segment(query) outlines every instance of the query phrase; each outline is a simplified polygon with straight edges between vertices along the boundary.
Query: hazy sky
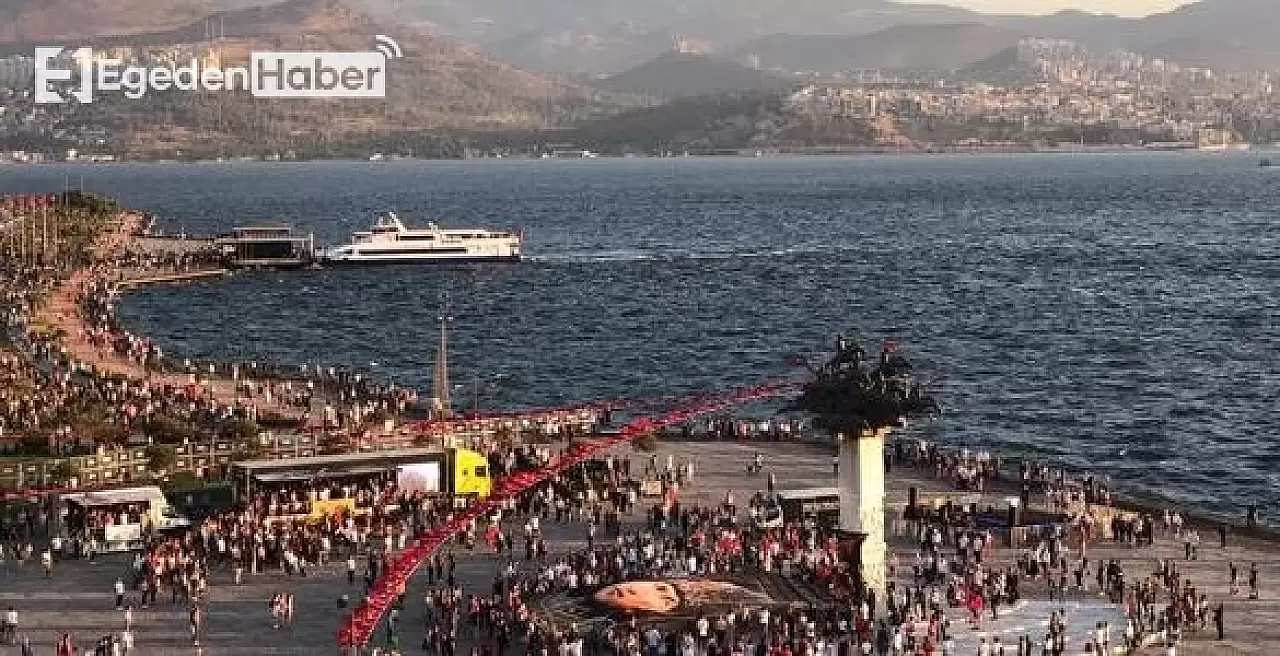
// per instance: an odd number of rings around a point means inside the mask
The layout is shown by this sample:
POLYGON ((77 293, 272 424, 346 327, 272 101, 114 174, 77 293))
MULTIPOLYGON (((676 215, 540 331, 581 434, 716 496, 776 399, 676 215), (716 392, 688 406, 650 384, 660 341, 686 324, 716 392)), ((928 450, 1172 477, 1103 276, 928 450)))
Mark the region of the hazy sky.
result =
POLYGON ((1125 16, 1141 16, 1171 10, 1185 4, 1189 4, 1192 0, 906 0, 921 3, 955 5, 978 11, 993 13, 1047 14, 1066 9, 1075 9, 1093 12, 1115 14, 1125 16))

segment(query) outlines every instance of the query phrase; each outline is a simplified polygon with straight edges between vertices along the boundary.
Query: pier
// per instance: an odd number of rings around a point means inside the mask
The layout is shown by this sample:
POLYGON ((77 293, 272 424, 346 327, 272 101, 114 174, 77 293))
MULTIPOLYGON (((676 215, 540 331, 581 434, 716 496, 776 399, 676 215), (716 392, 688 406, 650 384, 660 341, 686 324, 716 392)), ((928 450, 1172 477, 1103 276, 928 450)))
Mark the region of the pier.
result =
POLYGON ((299 268, 311 264, 315 258, 314 236, 297 234, 292 227, 281 225, 238 226, 227 235, 214 239, 213 244, 224 256, 229 266, 240 268, 299 268))

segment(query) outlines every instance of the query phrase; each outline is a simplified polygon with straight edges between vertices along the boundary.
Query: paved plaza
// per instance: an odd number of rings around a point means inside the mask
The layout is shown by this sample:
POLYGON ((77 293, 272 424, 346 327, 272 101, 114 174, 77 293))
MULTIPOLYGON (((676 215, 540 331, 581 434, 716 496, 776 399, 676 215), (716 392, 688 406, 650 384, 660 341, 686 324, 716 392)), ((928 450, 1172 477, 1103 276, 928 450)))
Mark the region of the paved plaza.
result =
POLYGON ((1113 640, 1121 642, 1126 618, 1116 605, 1096 600, 1070 600, 1063 602, 1051 602, 1040 599, 1022 599, 1011 607, 1001 607, 996 620, 991 620, 988 613, 980 627, 969 627, 957 617, 952 620, 956 654, 961 655, 977 654, 982 640, 993 643, 995 638, 1009 651, 1013 651, 1020 637, 1027 636, 1040 645, 1047 634, 1050 614, 1058 611, 1066 623, 1066 641, 1068 654, 1083 653, 1084 645, 1092 639, 1096 624, 1104 622, 1111 626, 1113 640))
MULTIPOLYGON (((347 585, 341 562, 310 569, 308 577, 288 577, 277 571, 245 575, 242 585, 233 585, 230 571, 215 570, 211 573, 204 630, 198 649, 188 639, 186 606, 171 604, 164 589, 157 608, 139 609, 133 592, 135 653, 150 656, 205 654, 209 656, 293 654, 337 654, 333 636, 345 612, 337 608, 337 598, 345 593, 357 600, 363 584, 347 585), (267 600, 276 592, 293 593, 296 601, 295 625, 273 630, 267 600)), ((1272 591, 1280 574, 1274 546, 1258 542, 1234 542, 1225 549, 1218 547, 1216 536, 1205 535, 1200 560, 1183 562, 1181 544, 1164 537, 1154 547, 1136 550, 1107 543, 1090 548, 1090 559, 1122 558, 1130 580, 1154 569, 1156 557, 1177 557, 1180 569, 1214 600, 1226 599, 1227 643, 1191 635, 1178 655, 1277 654, 1280 643, 1280 596, 1272 591), (1253 601, 1227 595, 1227 561, 1234 561, 1246 572, 1250 562, 1258 562, 1264 599, 1253 601)), ((0 564, 0 609, 13 606, 20 612, 20 634, 30 636, 38 655, 52 654, 59 634, 73 632, 81 654, 101 635, 123 629, 124 616, 114 609, 112 584, 128 573, 128 555, 114 555, 95 562, 71 561, 58 563, 47 581, 36 562, 0 564)), ((766 486, 766 475, 747 475, 746 466, 757 449, 765 454, 765 472, 773 471, 781 489, 833 486, 835 481, 830 448, 792 443, 660 443, 660 462, 671 452, 677 461, 693 458, 696 468, 693 486, 681 491, 682 503, 718 504, 731 489, 740 504, 766 486)), ((1003 643, 1014 644, 1022 632, 1042 634, 1051 608, 1067 607, 1072 649, 1082 649, 1084 629, 1099 621, 1111 621, 1115 637, 1123 636, 1123 617, 1104 599, 1081 594, 1051 605, 1044 590, 1031 584, 1023 591, 1029 599, 978 631, 966 629, 959 611, 953 614, 960 654, 975 654, 978 636, 999 633, 1003 643)), ((457 576, 468 590, 487 591, 502 561, 492 553, 470 552, 460 546, 453 550, 458 557, 457 576)), ((893 514, 905 506, 908 487, 917 486, 922 496, 954 493, 941 483, 914 471, 894 468, 889 477, 888 507, 893 514)), ((410 588, 402 621, 401 644, 406 653, 418 653, 424 630, 421 600, 426 592, 425 580, 419 576, 410 588)), ((551 555, 585 548, 585 530, 581 524, 544 523, 551 555)), ((914 544, 894 540, 892 547, 903 563, 914 562, 914 544)), ((634 472, 642 470, 650 455, 626 448, 617 451, 632 456, 634 472)), ((995 554, 997 563, 1009 563, 1014 555, 1004 548, 995 554)), ((0 646, 0 656, 18 656, 16 646, 0 646)), ((375 645, 385 643, 385 633, 378 632, 375 645)))

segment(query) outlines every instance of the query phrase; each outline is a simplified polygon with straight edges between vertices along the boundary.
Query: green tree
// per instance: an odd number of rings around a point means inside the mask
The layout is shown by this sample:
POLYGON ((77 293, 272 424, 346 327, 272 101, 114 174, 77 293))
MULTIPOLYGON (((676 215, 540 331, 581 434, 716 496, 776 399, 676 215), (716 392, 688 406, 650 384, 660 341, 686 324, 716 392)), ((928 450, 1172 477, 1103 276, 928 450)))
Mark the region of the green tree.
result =
POLYGON ((162 475, 172 470, 177 464, 177 451, 174 446, 165 444, 157 444, 147 447, 146 452, 148 463, 148 470, 155 474, 162 475))
POLYGON ((237 459, 246 460, 259 458, 263 456, 266 450, 260 438, 255 434, 253 437, 238 445, 237 450, 237 459))
POLYGON ((51 483, 55 485, 64 485, 70 482, 71 479, 79 477, 80 472, 78 467, 70 460, 60 460, 47 472, 51 483))
POLYGON ((173 474, 168 481, 167 490, 172 491, 185 491, 199 489, 202 484, 193 473, 185 471, 173 474))
POLYGON ((256 442, 260 431, 258 424, 250 420, 237 420, 223 427, 223 435, 228 438, 234 440, 238 443, 247 443, 256 442))
POLYGON ((180 444, 184 439, 189 440, 197 438, 197 431, 191 425, 168 416, 158 415, 149 420, 144 429, 146 434, 152 438, 155 442, 167 444, 180 444))

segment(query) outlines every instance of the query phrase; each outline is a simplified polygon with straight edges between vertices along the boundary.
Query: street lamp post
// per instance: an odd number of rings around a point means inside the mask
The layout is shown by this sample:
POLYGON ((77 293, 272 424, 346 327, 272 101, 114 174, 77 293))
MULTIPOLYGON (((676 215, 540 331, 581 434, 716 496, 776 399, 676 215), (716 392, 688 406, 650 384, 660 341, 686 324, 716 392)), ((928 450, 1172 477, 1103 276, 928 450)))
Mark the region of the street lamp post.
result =
POLYGON ((473 390, 473 413, 478 417, 480 413, 482 393, 489 393, 494 391, 497 382, 503 378, 503 374, 492 374, 485 376, 481 376, 478 372, 473 372, 471 377, 473 390), (483 387, 481 384, 483 378, 483 387))

